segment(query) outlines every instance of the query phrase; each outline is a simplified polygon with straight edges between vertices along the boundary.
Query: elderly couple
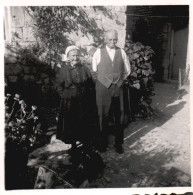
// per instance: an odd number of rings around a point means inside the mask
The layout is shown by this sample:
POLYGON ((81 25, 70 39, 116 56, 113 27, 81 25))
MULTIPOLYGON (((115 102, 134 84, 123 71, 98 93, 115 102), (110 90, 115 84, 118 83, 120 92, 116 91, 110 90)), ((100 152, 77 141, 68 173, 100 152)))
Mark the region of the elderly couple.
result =
POLYGON ((122 126, 124 112, 123 99, 123 82, 130 73, 130 65, 126 54, 123 50, 116 46, 118 39, 117 31, 111 30, 106 32, 105 37, 106 46, 96 50, 93 59, 92 68, 94 72, 97 72, 97 79, 94 87, 90 71, 88 68, 80 63, 80 51, 78 47, 74 46, 69 46, 65 51, 69 63, 66 63, 63 68, 61 68, 58 85, 58 89, 61 99, 57 131, 57 138, 68 144, 72 144, 72 148, 76 148, 76 142, 79 141, 83 143, 88 143, 92 136, 93 131, 94 118, 98 118, 97 119, 100 136, 99 152, 105 152, 108 146, 109 122, 110 115, 114 119, 115 150, 120 154, 124 152, 122 147, 123 141, 123 124, 122 126), (96 116, 91 112, 94 108, 96 111, 96 116))

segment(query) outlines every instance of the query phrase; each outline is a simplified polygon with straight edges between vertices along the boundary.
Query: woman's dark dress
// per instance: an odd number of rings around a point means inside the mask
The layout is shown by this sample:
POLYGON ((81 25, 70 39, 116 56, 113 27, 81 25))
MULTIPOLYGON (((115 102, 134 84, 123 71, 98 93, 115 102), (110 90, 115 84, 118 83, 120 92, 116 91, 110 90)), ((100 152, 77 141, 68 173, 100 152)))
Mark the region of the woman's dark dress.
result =
POLYGON ((63 141, 68 144, 74 143, 77 141, 85 142, 90 142, 96 132, 97 127, 97 118, 96 111, 95 96, 94 83, 92 82, 92 78, 89 70, 85 65, 78 64, 73 67, 69 65, 65 64, 61 70, 58 76, 58 83, 57 87, 61 98, 59 116, 58 120, 57 133, 57 138, 63 141))

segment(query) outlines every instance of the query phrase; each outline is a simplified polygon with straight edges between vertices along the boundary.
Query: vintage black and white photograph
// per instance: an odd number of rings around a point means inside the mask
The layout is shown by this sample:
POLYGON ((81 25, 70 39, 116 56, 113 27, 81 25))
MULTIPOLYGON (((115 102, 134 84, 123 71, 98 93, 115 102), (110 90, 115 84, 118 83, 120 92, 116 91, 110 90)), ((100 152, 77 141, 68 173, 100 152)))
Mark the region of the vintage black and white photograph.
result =
POLYGON ((172 187, 191 187, 190 112, 190 81, 189 30, 189 5, 145 5, 141 5, 57 6, 4 6, 3 22, 4 40, 4 132, 5 139, 4 168, 5 190, 70 189, 86 189, 172 187))

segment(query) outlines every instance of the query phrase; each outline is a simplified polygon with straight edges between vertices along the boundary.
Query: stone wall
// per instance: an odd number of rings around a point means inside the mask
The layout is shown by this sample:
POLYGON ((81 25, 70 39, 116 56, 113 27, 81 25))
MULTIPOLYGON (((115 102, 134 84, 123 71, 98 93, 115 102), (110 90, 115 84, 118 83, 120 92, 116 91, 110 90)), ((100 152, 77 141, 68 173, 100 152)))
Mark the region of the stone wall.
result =
MULTIPOLYGON (((104 6, 103 9, 98 9, 94 10, 93 7, 88 7, 84 8, 88 15, 90 17, 94 18, 97 24, 100 29, 104 29, 106 31, 112 29, 117 31, 119 35, 118 43, 117 45, 122 48, 124 48, 125 44, 126 30, 126 13, 125 15, 126 10, 126 6, 104 6)), ((88 40, 86 37, 82 37, 80 36, 78 37, 73 35, 71 38, 75 40, 77 40, 76 43, 77 45, 86 46, 93 42, 93 38, 91 37, 90 36, 88 40)))
MULTIPOLYGON (((36 41, 34 34, 34 21, 28 14, 23 7, 16 6, 18 7, 5 7, 4 15, 5 35, 5 79, 6 83, 10 86, 14 86, 16 92, 20 87, 19 83, 23 85, 36 85, 41 83, 41 88, 45 90, 45 85, 48 86, 50 81, 50 75, 48 69, 50 68, 50 64, 45 64, 41 62, 41 58, 38 58, 35 56, 31 47, 36 41), (31 52, 25 53, 25 47, 30 48, 31 52), (24 60, 20 61, 22 57, 24 60)), ((118 46, 123 48, 125 43, 126 30, 126 6, 108 6, 98 7, 98 9, 97 10, 90 6, 86 7, 83 7, 88 16, 94 18, 99 28, 106 30, 113 29, 117 30, 119 34, 118 46)), ((78 32, 78 35, 75 33, 68 34, 69 38, 75 42, 77 46, 81 46, 89 50, 90 46, 93 42, 93 37, 89 36, 87 37, 78 32)))
POLYGON ((28 15, 27 15, 22 7, 5 7, 4 13, 5 35, 5 51, 4 55, 5 69, 5 81, 9 88, 12 86, 12 90, 13 92, 17 92, 21 86, 21 84, 27 84, 35 82, 36 78, 37 71, 36 67, 31 64, 23 62, 20 61, 21 55, 26 55, 22 53, 25 47, 36 42, 32 32, 32 28, 33 22, 28 15))
MULTIPOLYGON (((5 7, 5 18, 4 16, 5 24, 5 41, 12 46, 16 46, 16 41, 22 46, 26 46, 33 43, 37 41, 33 35, 33 31, 34 23, 31 17, 24 11, 24 7, 18 7, 5 7)), ((101 6, 104 8, 94 9, 91 5, 83 8, 89 17, 93 17, 97 24, 100 29, 104 29, 105 31, 111 29, 117 30, 119 34, 118 46, 123 48, 125 43, 126 29, 126 6, 101 6)), ((69 38, 73 40, 78 46, 87 46, 93 42, 93 37, 89 36, 88 37, 84 36, 79 32, 78 35, 75 33, 68 34, 69 38)), ((6 56, 8 51, 6 49, 6 56)))

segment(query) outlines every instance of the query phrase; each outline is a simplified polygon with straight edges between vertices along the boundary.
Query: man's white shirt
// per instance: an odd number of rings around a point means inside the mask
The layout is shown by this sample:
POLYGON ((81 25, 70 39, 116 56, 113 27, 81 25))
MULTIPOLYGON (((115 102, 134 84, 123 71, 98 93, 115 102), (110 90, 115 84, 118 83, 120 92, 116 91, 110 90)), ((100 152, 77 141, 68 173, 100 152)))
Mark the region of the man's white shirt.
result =
MULTIPOLYGON (((101 60, 101 50, 99 49, 97 49, 93 56, 92 63, 92 68, 95 73, 97 71, 97 67, 101 60)), ((124 50, 122 48, 121 51, 122 57, 124 64, 126 73, 125 71, 125 79, 130 73, 130 63, 126 54, 124 50)), ((115 52, 115 48, 112 49, 107 46, 106 45, 106 49, 112 61, 114 60, 115 52)))

